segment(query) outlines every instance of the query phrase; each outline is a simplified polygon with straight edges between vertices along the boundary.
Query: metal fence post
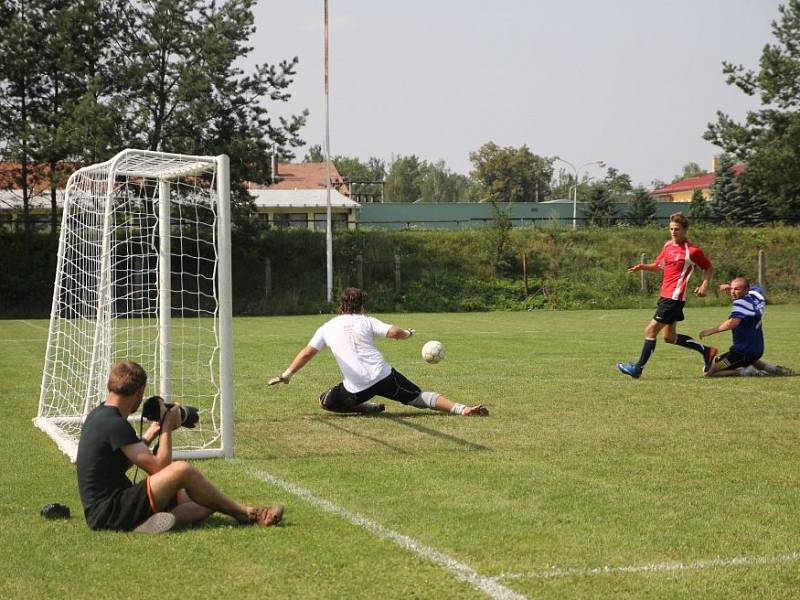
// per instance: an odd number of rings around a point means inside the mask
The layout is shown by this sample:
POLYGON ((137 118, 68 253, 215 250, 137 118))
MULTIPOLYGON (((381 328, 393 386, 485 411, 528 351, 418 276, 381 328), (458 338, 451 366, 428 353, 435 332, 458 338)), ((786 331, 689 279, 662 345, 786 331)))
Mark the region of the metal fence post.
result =
MULTIPOLYGON (((640 273, 641 279, 641 289, 643 293, 648 293, 647 271, 641 269, 640 273)), ((642 253, 639 261, 643 264, 646 264, 646 254, 642 253)))
POLYGON ((757 273, 758 285, 763 288, 765 285, 765 252, 762 248, 758 252, 757 273))
POLYGON ((363 268, 363 255, 359 253, 356 258, 357 280, 358 287, 361 289, 364 289, 363 268))
POLYGON ((399 293, 401 289, 401 278, 400 261, 400 257, 399 253, 394 255, 395 267, 395 290, 399 293))
POLYGON ((272 282, 271 261, 269 257, 265 257, 265 299, 269 299, 271 297, 272 289, 272 282))

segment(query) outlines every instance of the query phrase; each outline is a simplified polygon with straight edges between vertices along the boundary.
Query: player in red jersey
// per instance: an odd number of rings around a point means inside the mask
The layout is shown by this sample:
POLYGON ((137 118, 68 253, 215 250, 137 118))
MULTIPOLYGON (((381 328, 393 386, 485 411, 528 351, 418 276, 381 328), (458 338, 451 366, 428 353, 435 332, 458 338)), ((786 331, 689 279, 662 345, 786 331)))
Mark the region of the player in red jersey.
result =
POLYGON ((635 363, 618 363, 617 367, 621 372, 634 378, 639 378, 645 365, 656 348, 656 337, 660 331, 665 342, 685 347, 697 351, 703 356, 705 373, 710 368, 717 353, 717 349, 703 344, 687 335, 677 333, 677 322, 684 320, 683 310, 689 280, 696 266, 702 270, 704 280, 694 291, 697 296, 705 296, 712 276, 712 265, 701 249, 690 242, 687 238, 689 223, 688 219, 682 212, 671 214, 669 222, 670 240, 665 243, 660 253, 654 262, 649 264, 636 264, 627 270, 632 273, 642 270, 649 271, 663 271, 663 275, 657 311, 645 330, 645 340, 639 360, 635 363))

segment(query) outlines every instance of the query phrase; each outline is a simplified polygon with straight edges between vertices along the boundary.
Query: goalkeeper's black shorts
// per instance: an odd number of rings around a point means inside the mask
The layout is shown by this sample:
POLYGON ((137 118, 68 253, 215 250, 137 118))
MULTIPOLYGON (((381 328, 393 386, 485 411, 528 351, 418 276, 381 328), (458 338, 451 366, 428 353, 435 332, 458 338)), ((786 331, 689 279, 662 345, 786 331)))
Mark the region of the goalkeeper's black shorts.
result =
POLYGON ((352 408, 377 396, 397 401, 403 404, 408 404, 418 397, 421 392, 419 387, 393 368, 389 375, 366 389, 355 393, 348 391, 341 382, 324 393, 319 398, 320 404, 323 408, 336 412, 349 412, 352 408))

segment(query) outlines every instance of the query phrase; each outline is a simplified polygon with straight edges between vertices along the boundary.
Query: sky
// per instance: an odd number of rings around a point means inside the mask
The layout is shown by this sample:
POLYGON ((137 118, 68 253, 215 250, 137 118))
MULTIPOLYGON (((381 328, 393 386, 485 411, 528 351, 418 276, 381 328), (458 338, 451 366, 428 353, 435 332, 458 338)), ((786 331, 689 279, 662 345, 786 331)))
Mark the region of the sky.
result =
MULTIPOLYGON (((329 0, 330 104, 330 155, 384 158, 411 154, 428 161, 443 160, 451 171, 468 175, 473 166, 468 156, 489 141, 503 147, 526 146, 537 155, 562 157, 576 168, 598 159, 631 176, 633 183, 650 187, 653 180, 670 181, 692 160, 707 170, 719 149, 701 138, 718 109, 740 120, 759 103, 724 81, 722 60, 756 69, 763 46, 774 41, 770 24, 779 17, 778 0, 348 0, 329 0)), ((245 67, 299 57, 289 102, 270 105, 274 115, 290 115, 307 108, 311 113, 301 135, 308 145, 324 145, 325 125, 323 38, 323 0, 259 0, 254 8, 256 31, 245 67)), ((579 172, 599 178, 605 173, 592 164, 579 172)), ((299 149, 295 158, 301 161, 306 149, 299 149)))

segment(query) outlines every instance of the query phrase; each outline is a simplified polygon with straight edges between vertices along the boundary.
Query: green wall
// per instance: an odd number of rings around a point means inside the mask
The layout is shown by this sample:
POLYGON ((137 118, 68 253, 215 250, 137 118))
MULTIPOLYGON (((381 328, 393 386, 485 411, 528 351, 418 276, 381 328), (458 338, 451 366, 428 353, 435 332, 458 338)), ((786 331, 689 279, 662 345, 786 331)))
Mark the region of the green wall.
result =
MULTIPOLYGON (((484 226, 493 222, 495 217, 492 205, 488 203, 376 203, 362 205, 357 217, 359 228, 414 229, 464 229, 484 226)), ((505 203, 499 206, 505 211, 514 226, 543 227, 571 227, 572 223, 573 207, 572 203, 505 203)), ((688 213, 690 203, 672 203, 662 202, 657 204, 657 216, 660 221, 665 223, 668 216, 677 211, 688 213)), ((628 211, 628 203, 615 203, 617 217, 622 218, 628 211)), ((582 225, 583 203, 579 202, 577 207, 578 225, 582 225)))

